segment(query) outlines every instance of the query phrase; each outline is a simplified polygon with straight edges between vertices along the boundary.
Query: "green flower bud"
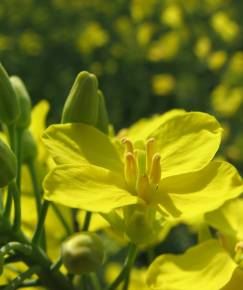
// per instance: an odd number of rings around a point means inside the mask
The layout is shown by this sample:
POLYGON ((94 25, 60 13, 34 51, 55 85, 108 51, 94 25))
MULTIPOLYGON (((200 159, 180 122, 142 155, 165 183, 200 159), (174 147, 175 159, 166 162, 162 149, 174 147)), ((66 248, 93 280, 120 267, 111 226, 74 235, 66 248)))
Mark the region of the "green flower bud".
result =
POLYGON ((23 82, 20 78, 16 76, 12 76, 10 79, 12 85, 19 102, 20 112, 19 118, 18 119, 16 125, 18 128, 22 128, 24 129, 29 127, 31 120, 31 100, 28 92, 23 82))
POLYGON ((68 272, 79 275, 81 274, 98 271, 96 270, 102 265, 104 256, 104 250, 102 242, 96 234, 88 232, 78 233, 73 235, 65 241, 62 245, 62 256, 63 262, 68 271, 68 272))
POLYGON ((19 106, 18 102, 17 97, 9 79, 9 77, 3 66, 2 66, 0 62, 0 121, 6 124, 7 125, 9 125, 13 123, 18 119, 20 112, 19 106))
POLYGON ((97 122, 98 114, 99 99, 97 93, 98 87, 98 83, 97 79, 94 75, 85 71, 80 73, 79 73, 72 87, 68 97, 64 106, 62 117, 62 123, 83 123, 95 126, 97 122))
POLYGON ((36 158, 38 153, 38 151, 36 143, 30 131, 26 129, 26 130, 23 131, 22 138, 22 159, 23 163, 26 163, 30 160, 32 160, 36 158))
POLYGON ((130 206, 125 208, 124 211, 125 224, 126 230, 126 234, 130 241, 136 244, 144 244, 146 245, 154 243, 157 239, 162 225, 156 218, 156 211, 152 208, 139 206, 135 205, 136 206, 130 206))
POLYGON ((98 92, 99 103, 98 114, 98 118, 96 126, 99 130, 106 134, 108 134, 109 128, 109 121, 108 114, 105 102, 105 99, 103 94, 99 89, 98 92))
POLYGON ((17 170, 17 163, 15 155, 14 155, 10 149, 4 142, 0 140, 0 188, 4 187, 7 185, 15 178, 17 170))

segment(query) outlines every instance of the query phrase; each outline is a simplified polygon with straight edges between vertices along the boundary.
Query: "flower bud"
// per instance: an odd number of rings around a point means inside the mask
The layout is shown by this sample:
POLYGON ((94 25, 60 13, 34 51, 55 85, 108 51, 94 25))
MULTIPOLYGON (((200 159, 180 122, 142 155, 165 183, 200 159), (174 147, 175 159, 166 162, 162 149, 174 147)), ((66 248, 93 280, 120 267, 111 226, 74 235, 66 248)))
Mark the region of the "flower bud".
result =
POLYGON ((98 88, 98 83, 97 79, 94 75, 85 71, 80 73, 79 73, 72 87, 64 106, 62 117, 62 123, 83 123, 95 126, 97 122, 98 116, 98 112, 99 100, 97 92, 98 88))
POLYGON ((17 170, 17 163, 15 155, 14 155, 10 149, 4 142, 0 140, 0 188, 4 187, 7 185, 15 178, 17 170))
POLYGON ((98 118, 96 126, 99 130, 106 134, 108 134, 109 128, 109 121, 108 114, 105 102, 105 99, 103 94, 99 89, 98 92, 99 103, 98 114, 98 118))
POLYGON ((26 129, 26 130, 23 131, 22 138, 22 159, 23 163, 26 163, 30 160, 32 160, 36 158, 38 153, 38 151, 36 143, 30 131, 26 129))
POLYGON ((2 66, 0 62, 0 121, 6 124, 7 125, 9 125, 13 123, 18 119, 20 111, 18 102, 17 97, 9 79, 9 77, 3 66, 2 66))
POLYGON ((103 245, 100 239, 96 234, 88 232, 78 233, 73 235, 65 241, 62 246, 62 256, 63 262, 68 271, 68 272, 79 275, 82 274, 97 271, 102 264, 104 256, 104 252, 103 245))
POLYGON ((31 119, 31 100, 28 92, 23 82, 20 78, 16 76, 12 76, 10 79, 12 86, 13 87, 19 103, 20 110, 20 114, 18 119, 16 125, 18 128, 22 128, 24 129, 29 127, 31 119))

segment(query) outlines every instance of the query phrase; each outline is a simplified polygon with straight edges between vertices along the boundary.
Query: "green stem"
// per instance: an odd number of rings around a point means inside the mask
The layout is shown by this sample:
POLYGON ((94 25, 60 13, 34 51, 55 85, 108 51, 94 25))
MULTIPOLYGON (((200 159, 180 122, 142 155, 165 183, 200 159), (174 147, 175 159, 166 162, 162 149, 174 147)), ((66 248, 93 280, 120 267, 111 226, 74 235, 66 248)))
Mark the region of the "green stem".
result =
POLYGON ((123 280, 128 279, 127 277, 129 276, 131 269, 135 261, 137 254, 137 248, 135 244, 130 244, 126 261, 125 262, 124 266, 120 273, 114 281, 108 288, 108 290, 113 290, 117 288, 121 283, 123 280))
POLYGON ((16 149, 17 165, 17 172, 16 181, 19 191, 21 187, 21 178, 22 160, 22 140, 23 130, 21 129, 17 129, 16 132, 16 149))
POLYGON ((59 269, 62 265, 63 264, 61 255, 56 262, 52 264, 51 268, 51 272, 52 270, 53 272, 57 270, 59 270, 59 269))
POLYGON ((72 234, 72 230, 63 216, 61 212, 57 206, 53 203, 51 203, 51 205, 56 215, 59 219, 65 229, 68 236, 72 234))
POLYGON ((15 181, 12 181, 9 185, 9 190, 11 193, 13 197, 15 213, 14 212, 14 217, 13 230, 14 230, 18 231, 21 225, 21 206, 20 195, 15 181))
POLYGON ((40 216, 41 208, 41 193, 39 189, 37 175, 36 177, 36 172, 35 167, 34 160, 30 160, 27 165, 28 167, 29 172, 31 177, 33 189, 34 189, 34 193, 36 202, 36 205, 38 216, 40 216))
POLYGON ((91 220, 91 212, 86 212, 85 218, 83 226, 83 230, 82 228, 83 231, 88 231, 91 220))
POLYGON ((48 210, 49 205, 49 201, 45 200, 43 202, 39 218, 35 232, 32 239, 32 243, 34 244, 38 244, 40 240, 43 233, 44 228, 44 224, 48 210))

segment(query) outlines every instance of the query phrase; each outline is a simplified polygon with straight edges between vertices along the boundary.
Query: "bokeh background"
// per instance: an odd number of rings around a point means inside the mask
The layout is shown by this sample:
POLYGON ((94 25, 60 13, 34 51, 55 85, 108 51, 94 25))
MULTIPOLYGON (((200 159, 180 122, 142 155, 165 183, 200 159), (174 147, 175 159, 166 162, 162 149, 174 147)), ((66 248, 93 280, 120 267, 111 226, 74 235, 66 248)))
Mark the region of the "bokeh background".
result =
POLYGON ((243 167, 243 19, 243 1, 237 0, 114 0, 0 0, 0 60, 10 74, 20 75, 27 84, 34 103, 43 98, 50 101, 52 108, 49 118, 50 122, 58 121, 66 97, 77 73, 82 70, 87 70, 96 74, 99 78, 100 86, 106 97, 111 120, 117 129, 127 126, 139 118, 162 112, 176 107, 213 113, 222 123, 225 129, 224 144, 221 151, 224 157, 232 162, 242 171, 243 167))

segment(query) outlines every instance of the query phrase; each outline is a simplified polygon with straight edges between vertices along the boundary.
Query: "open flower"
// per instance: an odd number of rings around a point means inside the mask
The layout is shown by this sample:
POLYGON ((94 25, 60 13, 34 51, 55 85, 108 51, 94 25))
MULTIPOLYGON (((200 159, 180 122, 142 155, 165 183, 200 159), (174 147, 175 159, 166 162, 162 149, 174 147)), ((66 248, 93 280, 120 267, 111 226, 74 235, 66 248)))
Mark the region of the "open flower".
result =
POLYGON ((215 118, 205 113, 175 110, 163 115, 140 121, 130 128, 121 133, 121 140, 112 140, 94 127, 80 123, 74 124, 52 125, 44 132, 43 140, 57 166, 48 174, 44 182, 45 198, 74 208, 80 208, 89 211, 107 213, 114 209, 135 204, 152 207, 162 213, 174 216, 197 214, 213 210, 219 207, 227 200, 237 196, 241 193, 242 180, 233 166, 226 162, 212 161, 220 143, 222 130, 215 118))
POLYGON ((150 289, 163 290, 182 290, 187 289, 193 285, 193 289, 204 290, 232 290, 241 289, 243 281, 243 232, 242 228, 243 212, 243 199, 236 199, 227 203, 223 207, 216 211, 206 215, 206 221, 217 229, 219 233, 220 240, 210 239, 198 245, 191 248, 182 255, 162 255, 156 258, 150 267, 147 273, 147 283, 150 289))

